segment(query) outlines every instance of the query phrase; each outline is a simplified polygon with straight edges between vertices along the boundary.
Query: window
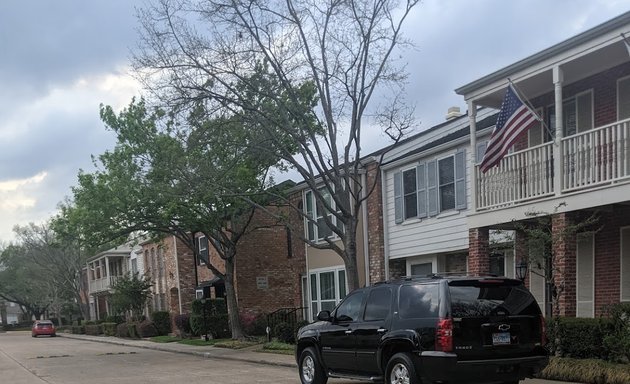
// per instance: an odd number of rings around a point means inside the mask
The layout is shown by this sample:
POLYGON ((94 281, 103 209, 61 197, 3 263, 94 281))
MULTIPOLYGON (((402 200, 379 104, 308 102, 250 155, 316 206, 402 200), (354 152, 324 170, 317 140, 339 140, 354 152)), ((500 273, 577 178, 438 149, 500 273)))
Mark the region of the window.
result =
POLYGON ((138 272, 138 267, 137 258, 133 258, 135 259, 131 259, 131 271, 133 275, 137 274, 138 272))
MULTIPOLYGON (((336 216, 325 208, 322 204, 318 204, 315 195, 312 191, 307 191, 305 194, 305 200, 306 215, 310 220, 306 219, 306 234, 308 239, 312 241, 316 241, 335 236, 331 227, 326 222, 325 215, 332 225, 337 226, 343 230, 343 226, 338 224, 336 216), (312 220, 316 221, 317 225, 316 226, 312 220)), ((320 188, 319 191, 326 205, 334 209, 336 208, 335 203, 329 190, 325 188, 320 188)))
POLYGON ((197 238, 198 254, 198 265, 204 265, 208 263, 209 263, 209 257, 208 240, 206 236, 201 236, 197 238))
POLYGON ((435 284, 428 284, 426 285, 405 285, 400 288, 399 307, 399 311, 400 317, 404 319, 436 317, 438 316, 438 286, 435 284))
MULTIPOLYGON (((574 135, 592 129, 594 125, 593 120, 593 100, 592 91, 590 90, 564 100, 563 105, 563 133, 564 137, 574 135)), ((555 134, 555 106, 549 106, 548 111, 547 120, 548 126, 552 134, 555 134)))
POLYGON ((451 309, 453 317, 481 317, 496 316, 503 312, 509 315, 540 315, 540 310, 534 298, 531 294, 524 286, 510 283, 486 283, 482 281, 470 281, 462 280, 449 282, 449 289, 451 301, 451 309))
POLYGON ((364 291, 357 291, 348 296, 340 305, 337 309, 334 315, 336 320, 343 322, 357 321, 359 318, 364 295, 364 291))
POLYGON ((327 310, 332 311, 336 306, 346 295, 347 290, 345 272, 344 268, 337 268, 337 269, 314 272, 310 273, 311 310, 312 319, 315 319, 318 313, 323 310, 327 310))
POLYGON ((465 150, 457 152, 453 155, 430 161, 426 163, 422 163, 413 168, 394 173, 394 208, 395 222, 398 224, 413 218, 421 218, 429 216, 434 216, 441 212, 455 209, 460 210, 465 209, 467 205, 466 182, 466 161, 465 150))
POLYGON ((428 276, 432 274, 433 273, 433 269, 432 262, 427 262, 429 263, 412 264, 410 267, 411 275, 414 276, 428 276))
POLYGON ((617 83, 617 114, 618 120, 622 120, 630 118, 630 77, 624 77, 626 78, 619 79, 617 83))
POLYGON ((576 259, 576 294, 577 298, 576 313, 576 317, 594 317, 594 237, 593 233, 584 233, 577 236, 576 259))
MULTIPOLYGON (((536 121, 527 131, 528 133, 528 146, 532 147, 548 142, 552 140, 552 133, 548 125, 544 126, 540 121, 536 121)), ((543 116, 543 109, 538 107, 535 111, 538 116, 543 116)))
POLYGON ((404 214, 405 219, 413 218, 418 216, 417 197, 417 191, 416 170, 415 168, 408 170, 403 172, 404 214))
POLYGON ((438 161, 439 181, 439 191, 440 211, 455 209, 455 180, 454 157, 450 156, 446 158, 438 161))
POLYGON ((364 318, 365 321, 373 321, 384 320, 390 312, 391 298, 391 289, 387 287, 380 287, 372 290, 369 295, 367 300, 364 318))

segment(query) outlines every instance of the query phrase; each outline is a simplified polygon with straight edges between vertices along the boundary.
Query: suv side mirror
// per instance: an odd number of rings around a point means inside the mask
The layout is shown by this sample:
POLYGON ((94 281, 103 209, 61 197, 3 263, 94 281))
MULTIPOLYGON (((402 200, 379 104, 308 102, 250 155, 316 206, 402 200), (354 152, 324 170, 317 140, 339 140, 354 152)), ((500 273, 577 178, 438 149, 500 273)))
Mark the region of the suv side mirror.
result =
POLYGON ((330 311, 326 310, 325 310, 318 312, 317 319, 320 321, 331 321, 332 319, 330 315, 330 311))

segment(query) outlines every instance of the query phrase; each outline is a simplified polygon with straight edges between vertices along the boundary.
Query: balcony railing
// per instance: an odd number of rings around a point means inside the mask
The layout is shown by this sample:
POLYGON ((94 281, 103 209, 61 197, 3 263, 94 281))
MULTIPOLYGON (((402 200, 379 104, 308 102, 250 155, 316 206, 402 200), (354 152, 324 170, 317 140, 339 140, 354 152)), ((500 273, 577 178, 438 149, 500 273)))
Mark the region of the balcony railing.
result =
POLYGON ((560 153, 562 157, 562 167, 554 161, 554 143, 550 142, 507 155, 498 165, 484 174, 475 165, 476 210, 484 210, 513 205, 521 202, 538 199, 555 194, 557 186, 554 185, 554 173, 560 172, 562 186, 559 193, 567 193, 599 186, 630 178, 630 119, 608 125, 564 138, 560 142, 560 153))
POLYGON ((89 293, 93 293, 111 290, 112 288, 121 276, 112 276, 93 280, 89 280, 89 293))

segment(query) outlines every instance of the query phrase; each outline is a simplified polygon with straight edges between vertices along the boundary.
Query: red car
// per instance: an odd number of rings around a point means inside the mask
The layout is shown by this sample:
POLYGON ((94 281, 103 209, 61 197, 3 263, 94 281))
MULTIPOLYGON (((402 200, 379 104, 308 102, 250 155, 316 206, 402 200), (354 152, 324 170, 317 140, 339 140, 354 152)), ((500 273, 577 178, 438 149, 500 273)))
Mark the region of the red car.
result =
POLYGON ((48 335, 52 337, 56 337, 56 330, 54 325, 52 321, 48 320, 38 320, 33 324, 32 329, 32 337, 36 337, 42 335, 48 335))

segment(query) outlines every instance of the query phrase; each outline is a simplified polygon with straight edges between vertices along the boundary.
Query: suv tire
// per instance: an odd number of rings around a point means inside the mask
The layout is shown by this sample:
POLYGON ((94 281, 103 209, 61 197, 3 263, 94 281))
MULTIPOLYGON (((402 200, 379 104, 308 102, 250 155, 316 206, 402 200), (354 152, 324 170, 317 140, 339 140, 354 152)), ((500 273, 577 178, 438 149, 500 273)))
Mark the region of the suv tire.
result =
POLYGON ((385 381, 386 384, 397 384, 401 383, 420 384, 420 382, 416 375, 415 368, 408 353, 396 353, 389 361, 387 365, 385 381))
POLYGON ((299 369, 300 379, 302 384, 326 384, 328 378, 319 360, 316 352, 313 347, 308 347, 301 353, 299 361, 299 369))

